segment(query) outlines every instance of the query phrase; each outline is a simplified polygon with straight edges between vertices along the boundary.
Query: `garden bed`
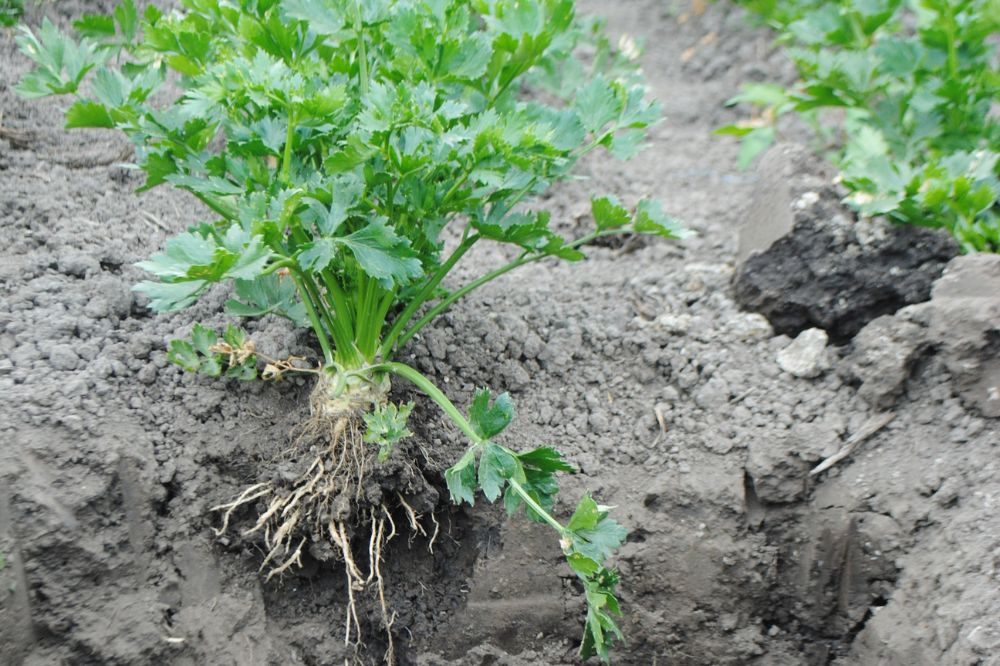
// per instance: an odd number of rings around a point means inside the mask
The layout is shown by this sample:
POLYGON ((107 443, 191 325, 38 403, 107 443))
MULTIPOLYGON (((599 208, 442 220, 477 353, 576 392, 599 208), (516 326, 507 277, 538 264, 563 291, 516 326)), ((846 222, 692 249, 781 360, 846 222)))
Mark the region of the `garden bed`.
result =
MULTIPOLYGON (((612 506, 632 534, 619 554, 626 643, 615 651, 617 664, 990 664, 1000 648, 1000 455, 1000 426, 962 398, 947 345, 934 338, 913 347, 887 422, 846 459, 814 478, 807 472, 871 425, 878 412, 859 388, 850 346, 830 348, 816 378, 800 378, 783 371, 776 358, 789 344, 761 315, 739 311, 732 292, 739 227, 761 186, 762 175, 735 170, 736 144, 710 134, 737 116, 722 104, 746 78, 781 78, 788 67, 733 6, 644 1, 584 5, 608 18, 611 29, 645 41, 644 71, 667 119, 651 132, 652 148, 624 166, 592 157, 581 168, 623 199, 654 195, 698 234, 680 244, 645 239, 591 248, 585 265, 535 264, 508 275, 459 303, 409 346, 404 358, 440 384, 457 404, 466 405, 478 385, 510 391, 521 411, 506 437, 516 450, 551 441, 583 471, 563 481, 564 514, 585 490, 612 506)), ((344 577, 341 569, 304 557, 304 566, 266 584, 258 571, 264 554, 235 530, 217 537, 220 516, 209 508, 229 501, 266 468, 279 476, 289 431, 306 412, 307 382, 229 386, 187 374, 166 362, 166 341, 189 330, 191 314, 151 316, 129 289, 144 276, 133 264, 200 215, 189 196, 161 189, 137 196, 138 176, 116 165, 130 154, 127 143, 112 133, 62 131, 61 101, 22 102, 10 87, 26 66, 9 33, 0 38, 0 244, 0 554, 0 660, 32 664, 343 664, 344 577)), ((393 539, 384 566, 400 664, 573 664, 583 611, 572 574, 545 528, 505 518, 500 508, 449 506, 442 476, 465 446, 428 400, 418 400, 412 438, 403 448, 439 486, 398 489, 441 526, 437 538, 393 539)), ((259 349, 275 356, 315 354, 306 335, 267 317, 250 330, 259 349)), ((559 188, 547 203, 567 230, 590 214, 585 182, 559 188)), ((46 9, 62 22, 112 3, 79 0, 28 9, 32 21, 46 9)), ((376 609, 362 619, 369 663, 379 663, 385 646, 376 609)), ((198 319, 221 325, 222 291, 195 307, 198 319)), ((477 250, 466 260, 471 267, 500 265, 499 251, 477 250)))

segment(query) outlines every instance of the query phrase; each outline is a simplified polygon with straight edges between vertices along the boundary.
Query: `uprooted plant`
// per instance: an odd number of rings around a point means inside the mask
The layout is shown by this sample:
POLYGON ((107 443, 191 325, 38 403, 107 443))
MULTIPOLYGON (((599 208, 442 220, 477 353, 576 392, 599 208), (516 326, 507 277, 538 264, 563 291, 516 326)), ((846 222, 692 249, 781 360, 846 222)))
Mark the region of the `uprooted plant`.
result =
MULTIPOLYGON (((158 279, 136 285, 155 311, 173 311, 193 304, 213 283, 231 282, 235 293, 226 310, 236 317, 280 315, 312 330, 322 352, 321 360, 263 358, 244 331, 232 325, 221 334, 196 324, 191 341, 172 341, 169 358, 187 370, 245 380, 278 378, 293 371, 316 375, 308 420, 299 439, 323 443, 308 469, 288 488, 261 481, 224 506, 223 530, 236 509, 252 504, 263 509, 251 531, 261 533, 268 551, 262 566, 276 576, 299 562, 306 540, 329 543, 344 561, 350 600, 344 641, 360 641, 354 593, 376 581, 392 661, 391 626, 379 564, 383 546, 397 531, 389 507, 362 502, 362 480, 409 432, 405 424, 413 404, 390 403, 391 379, 404 378, 438 404, 470 441, 470 448, 445 475, 452 500, 472 504, 476 491, 555 529, 569 565, 586 589, 587 611, 582 653, 607 659, 610 640, 621 635, 615 623, 617 574, 603 565, 626 534, 597 502, 585 496, 566 525, 553 517, 557 473, 574 470, 548 445, 520 454, 495 441, 515 412, 509 396, 478 391, 466 417, 427 376, 393 358, 399 349, 460 297, 518 267, 550 257, 576 262, 587 244, 608 234, 645 233, 676 239, 682 230, 649 199, 627 209, 611 196, 592 199, 593 230, 569 241, 551 230, 549 214, 529 204, 553 183, 566 179, 577 160, 599 147, 625 159, 639 150, 644 128, 658 119, 658 110, 592 25, 576 20, 572 0, 182 0, 183 11, 165 14, 151 6, 140 19, 131 0, 124 1, 111 17, 87 16, 76 22, 77 39, 66 37, 47 21, 36 34, 24 28, 19 46, 38 65, 17 87, 23 96, 76 95, 67 112, 67 127, 119 128, 133 141, 147 189, 166 182, 200 199, 215 216, 168 240, 165 250, 139 265, 158 279), (486 241, 508 244, 517 252, 509 262, 450 292, 442 281, 476 244, 486 241), (581 38, 597 43, 596 56, 584 63, 575 57, 581 38), (525 94, 528 81, 550 85, 544 101, 525 94), (354 555, 352 540, 367 546, 368 573, 354 555), (170 97, 167 79, 181 91, 168 103, 153 103, 170 97)), ((421 529, 412 507, 398 497, 411 529, 421 529)))

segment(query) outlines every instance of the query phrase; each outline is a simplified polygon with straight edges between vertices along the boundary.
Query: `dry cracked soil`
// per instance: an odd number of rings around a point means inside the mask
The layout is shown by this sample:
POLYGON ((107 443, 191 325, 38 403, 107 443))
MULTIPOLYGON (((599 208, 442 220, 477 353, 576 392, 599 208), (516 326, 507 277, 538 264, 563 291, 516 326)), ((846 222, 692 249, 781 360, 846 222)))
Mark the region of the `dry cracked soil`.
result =
MULTIPOLYGON (((824 360, 796 376, 787 371, 790 339, 733 301, 738 229, 763 182, 760 173, 736 170, 737 145, 710 132, 740 116, 724 103, 742 81, 786 78, 790 71, 766 35, 729 2, 586 1, 583 9, 606 16, 612 33, 641 40, 645 75, 666 112, 645 153, 626 165, 597 157, 580 166, 585 179, 557 189, 546 201, 563 229, 586 224, 589 192, 658 197, 697 234, 684 242, 632 241, 592 247, 584 264, 539 264, 497 280, 452 309, 406 351, 406 357, 442 385, 456 404, 466 404, 477 385, 511 392, 520 410, 505 443, 517 449, 553 442, 582 470, 563 481, 561 515, 586 491, 612 506, 631 534, 619 554, 626 643, 615 649, 615 663, 633 665, 1000 665, 1000 424, 962 396, 956 368, 934 342, 900 344, 895 385, 871 400, 873 378, 859 382, 857 340, 820 350, 824 360), (850 455, 815 477, 809 469, 867 433, 850 455)), ((253 519, 248 510, 220 537, 216 505, 231 500, 289 445, 289 429, 305 415, 308 383, 232 385, 184 374, 166 361, 166 344, 197 320, 221 325, 224 292, 215 293, 191 311, 153 317, 129 287, 142 277, 135 264, 203 214, 188 197, 162 188, 137 196, 140 177, 120 165, 132 152, 115 134, 61 129, 62 99, 25 102, 11 88, 27 65, 7 31, 0 35, 0 548, 0 661, 4 664, 224 665, 345 663, 343 570, 310 557, 280 580, 263 580, 259 544, 238 535, 253 519)), ((440 476, 463 445, 429 401, 417 398, 416 435, 396 454, 418 459, 438 491, 421 494, 421 527, 441 526, 432 550, 426 536, 391 541, 385 563, 398 663, 448 666, 574 664, 583 611, 580 595, 549 533, 481 502, 473 509, 448 505, 440 476)), ((314 353, 307 335, 267 317, 250 325, 257 346, 275 356, 314 353)), ((48 15, 60 23, 111 6, 102 0, 27 3, 29 23, 48 15)), ((376 606, 362 603, 363 663, 380 663, 386 645, 376 606)), ((905 317, 879 319, 891 341, 928 325, 917 305, 905 317)), ((473 255, 455 280, 499 264, 500 250, 473 255)), ((869 330, 868 349, 897 350, 869 330)))

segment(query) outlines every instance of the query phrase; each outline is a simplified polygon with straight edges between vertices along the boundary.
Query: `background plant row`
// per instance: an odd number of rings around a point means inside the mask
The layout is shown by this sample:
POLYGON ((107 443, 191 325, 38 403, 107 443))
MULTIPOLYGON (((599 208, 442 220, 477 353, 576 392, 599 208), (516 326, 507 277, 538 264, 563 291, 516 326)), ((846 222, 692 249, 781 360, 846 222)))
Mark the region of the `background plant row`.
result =
POLYGON ((1000 87, 996 43, 1000 22, 1000 0, 875 0, 823 2, 816 0, 743 0, 745 5, 759 20, 778 31, 778 40, 796 67, 799 79, 789 87, 771 83, 747 84, 731 102, 751 104, 756 113, 752 119, 722 128, 718 132, 742 137, 741 165, 745 167, 775 140, 777 119, 785 114, 796 113, 814 129, 823 149, 840 169, 842 181, 849 191, 847 200, 862 216, 885 216, 895 222, 949 228, 965 251, 1000 251, 1000 126, 996 108, 1000 87))

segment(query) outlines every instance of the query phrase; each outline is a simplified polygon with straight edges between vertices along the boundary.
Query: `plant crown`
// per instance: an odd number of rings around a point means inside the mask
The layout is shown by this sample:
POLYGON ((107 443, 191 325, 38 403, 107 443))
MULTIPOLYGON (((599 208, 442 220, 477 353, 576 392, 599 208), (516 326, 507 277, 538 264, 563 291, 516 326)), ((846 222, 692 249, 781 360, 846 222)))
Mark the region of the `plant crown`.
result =
MULTIPOLYGON (((404 344, 457 299, 512 269, 549 257, 576 262, 588 242, 611 233, 646 233, 677 239, 683 230, 650 199, 628 209, 610 195, 592 198, 594 229, 570 241, 553 231, 549 213, 530 202, 554 183, 567 179, 579 158, 600 147, 623 159, 640 150, 644 129, 660 117, 628 61, 611 49, 596 23, 577 20, 571 0, 181 0, 182 10, 166 14, 152 6, 140 17, 132 0, 125 0, 111 16, 86 16, 75 23, 76 38, 66 36, 46 20, 37 32, 23 28, 17 41, 36 66, 16 87, 23 96, 74 95, 66 126, 119 129, 136 145, 136 166, 145 172, 144 190, 165 183, 192 193, 214 216, 167 241, 165 249, 139 265, 156 278, 136 285, 155 311, 175 311, 195 303, 214 283, 232 283, 234 296, 225 306, 233 317, 282 316, 313 330, 323 354, 320 367, 340 390, 393 375, 409 380, 440 405, 470 440, 471 446, 445 477, 454 502, 473 502, 477 491, 556 530, 569 564, 584 586, 588 609, 581 653, 608 659, 608 645, 618 631, 617 574, 603 565, 626 533, 591 497, 584 497, 565 526, 552 516, 557 473, 574 470, 548 445, 520 454, 495 442, 515 413, 509 395, 478 391, 466 417, 426 376, 392 358, 404 344), (507 244, 516 251, 511 261, 450 292, 441 282, 475 244, 485 241, 507 244), (593 56, 585 63, 574 56, 585 40, 593 56)), ((187 370, 245 380, 257 377, 258 353, 236 325, 219 334, 196 324, 191 340, 173 340, 169 358, 187 370)), ((365 414, 366 440, 378 446, 382 460, 408 432, 405 424, 412 405, 386 405, 365 414)), ((296 366, 273 361, 264 369, 263 378, 276 378, 296 366)))

